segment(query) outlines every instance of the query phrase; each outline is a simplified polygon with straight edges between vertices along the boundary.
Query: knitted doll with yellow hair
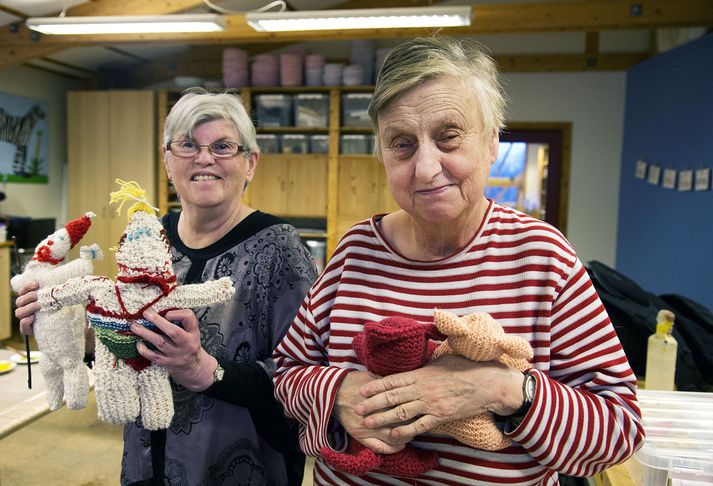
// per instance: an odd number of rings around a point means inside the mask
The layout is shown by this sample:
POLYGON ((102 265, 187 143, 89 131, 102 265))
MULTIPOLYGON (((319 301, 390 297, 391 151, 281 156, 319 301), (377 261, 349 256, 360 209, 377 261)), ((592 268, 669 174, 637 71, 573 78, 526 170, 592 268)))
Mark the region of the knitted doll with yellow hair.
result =
POLYGON ((122 189, 111 194, 111 203, 119 203, 118 213, 126 201, 135 202, 128 210, 129 221, 120 241, 116 256, 118 270, 116 282, 106 277, 88 276, 70 280, 66 284, 38 291, 38 301, 44 310, 56 310, 64 306, 76 304, 87 304, 87 318, 96 335, 95 387, 99 417, 106 422, 118 424, 134 421, 140 416, 144 428, 151 430, 164 429, 170 425, 174 411, 168 371, 140 356, 135 346, 139 338, 130 331, 130 323, 136 323, 152 329, 156 327, 142 316, 145 310, 152 309, 162 316, 172 309, 195 308, 226 302, 231 299, 235 290, 229 277, 205 283, 177 286, 171 262, 171 251, 164 229, 155 214, 157 210, 148 204, 145 192, 134 182, 126 182, 116 179, 122 189))
MULTIPOLYGON (((63 397, 69 409, 80 409, 86 406, 89 389, 88 372, 83 360, 85 352, 85 341, 84 332, 86 328, 85 310, 82 306, 64 307, 56 312, 42 312, 37 315, 33 327, 34 337, 43 356, 39 364, 44 379, 47 392, 46 397, 50 410, 56 410, 62 406, 63 397)), ((26 266, 24 271, 11 279, 11 286, 17 293, 27 282, 34 281, 42 288, 61 284, 72 278, 93 274, 93 260, 102 258, 102 252, 98 245, 82 246, 80 250, 80 258, 65 263, 66 255, 83 237, 91 225, 94 213, 88 212, 83 216, 69 222, 63 227, 49 235, 38 244, 32 259, 26 266)))

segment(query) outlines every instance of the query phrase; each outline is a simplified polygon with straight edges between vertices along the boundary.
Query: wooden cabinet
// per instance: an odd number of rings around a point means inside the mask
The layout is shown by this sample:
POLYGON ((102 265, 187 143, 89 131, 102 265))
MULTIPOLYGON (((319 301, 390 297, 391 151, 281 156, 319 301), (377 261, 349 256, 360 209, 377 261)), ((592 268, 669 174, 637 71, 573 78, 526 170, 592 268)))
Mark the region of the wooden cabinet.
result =
POLYGON ((155 95, 154 91, 77 91, 68 93, 68 186, 67 219, 75 219, 90 210, 97 214, 82 244, 99 243, 104 253, 104 260, 95 263, 95 274, 114 277, 116 272, 114 254, 109 248, 116 247, 127 223, 126 206, 120 215, 114 206, 109 204, 110 193, 118 189, 115 179, 134 181, 147 190, 155 205, 156 165, 157 145, 155 95))
POLYGON ((12 244, 7 242, 1 242, 0 245, 0 341, 9 338, 12 333, 11 299, 10 282, 11 252, 12 244))
POLYGON ((246 198, 250 205, 265 212, 287 217, 310 218, 326 218, 327 199, 326 193, 328 157, 324 156, 308 154, 292 155, 266 154, 261 157, 253 182, 249 185, 246 198))
MULTIPOLYGON (((266 93, 283 93, 287 94, 314 93, 328 94, 329 100, 329 121, 326 127, 296 127, 258 128, 258 133, 289 134, 293 133, 326 134, 329 141, 328 154, 262 154, 253 180, 245 194, 245 203, 257 209, 294 221, 304 219, 311 222, 321 221, 321 230, 304 236, 325 238, 327 242, 327 254, 331 255, 339 239, 351 225, 376 213, 385 213, 397 209, 386 183, 383 165, 370 155, 352 155, 340 154, 340 134, 370 134, 372 130, 340 127, 341 115, 341 97, 343 93, 370 93, 373 88, 369 86, 353 87, 245 88, 241 92, 247 108, 251 110, 254 95, 266 93)), ((162 212, 180 207, 160 161, 159 168, 159 206, 162 212)), ((160 92, 159 97, 159 126, 161 127, 169 108, 178 97, 178 92, 160 92)))

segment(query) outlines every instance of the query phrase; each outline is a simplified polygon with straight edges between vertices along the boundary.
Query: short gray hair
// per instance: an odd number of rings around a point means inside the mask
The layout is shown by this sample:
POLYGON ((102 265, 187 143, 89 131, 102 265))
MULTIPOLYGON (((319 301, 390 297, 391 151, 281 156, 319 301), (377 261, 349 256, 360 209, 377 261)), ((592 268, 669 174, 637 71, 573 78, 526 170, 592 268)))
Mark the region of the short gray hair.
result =
POLYGON ((171 109, 165 121, 163 137, 164 147, 178 137, 190 137, 197 126, 203 123, 216 120, 226 120, 232 122, 242 145, 245 145, 250 152, 260 152, 256 140, 256 130, 244 106, 241 96, 236 91, 228 91, 220 93, 210 92, 202 88, 189 88, 183 92, 180 98, 171 109))
MULTIPOLYGON (((460 40, 448 37, 429 37, 410 40, 394 48, 386 58, 378 75, 374 92, 368 111, 374 125, 376 128, 378 115, 403 93, 425 81, 442 76, 452 76, 465 79, 474 79, 473 87, 479 106, 485 134, 490 134, 494 130, 500 131, 504 128, 506 98, 496 64, 484 46, 474 41, 460 40)), ((378 130, 375 130, 378 146, 378 130)))

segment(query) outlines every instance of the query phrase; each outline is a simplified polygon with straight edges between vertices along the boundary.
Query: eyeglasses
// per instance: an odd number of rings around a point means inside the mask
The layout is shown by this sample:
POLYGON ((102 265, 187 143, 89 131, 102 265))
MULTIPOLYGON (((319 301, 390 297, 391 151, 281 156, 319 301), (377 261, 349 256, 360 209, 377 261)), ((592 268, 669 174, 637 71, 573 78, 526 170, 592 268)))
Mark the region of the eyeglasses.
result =
POLYGON ((207 147, 211 155, 216 158, 228 158, 233 157, 242 152, 248 152, 249 148, 245 145, 238 145, 237 143, 229 141, 217 141, 210 144, 199 144, 192 140, 170 141, 165 148, 178 157, 194 157, 198 155, 202 147, 207 147))

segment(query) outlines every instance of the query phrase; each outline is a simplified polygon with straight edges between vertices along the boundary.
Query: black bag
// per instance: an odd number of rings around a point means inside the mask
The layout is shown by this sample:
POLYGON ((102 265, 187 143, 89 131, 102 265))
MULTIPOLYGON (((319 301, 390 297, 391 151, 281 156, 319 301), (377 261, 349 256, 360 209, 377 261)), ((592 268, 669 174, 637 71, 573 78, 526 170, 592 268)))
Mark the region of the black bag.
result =
MULTIPOLYGON (((668 309, 676 313, 669 303, 656 295, 646 291, 631 279, 602 263, 597 261, 590 261, 587 268, 595 288, 607 311, 634 373, 640 377, 645 377, 646 359, 648 337, 656 331, 657 315, 659 310, 668 309)), ((689 341, 682 330, 684 326, 688 327, 677 314, 672 334, 679 344, 676 364, 675 383, 678 390, 687 391, 704 391, 706 382, 690 347, 689 341)))
POLYGON ((709 385, 713 384, 713 313, 705 306, 686 297, 676 294, 664 294, 660 296, 668 305, 670 310, 676 314, 675 326, 679 329, 689 345, 698 368, 701 372, 705 381, 709 385))

